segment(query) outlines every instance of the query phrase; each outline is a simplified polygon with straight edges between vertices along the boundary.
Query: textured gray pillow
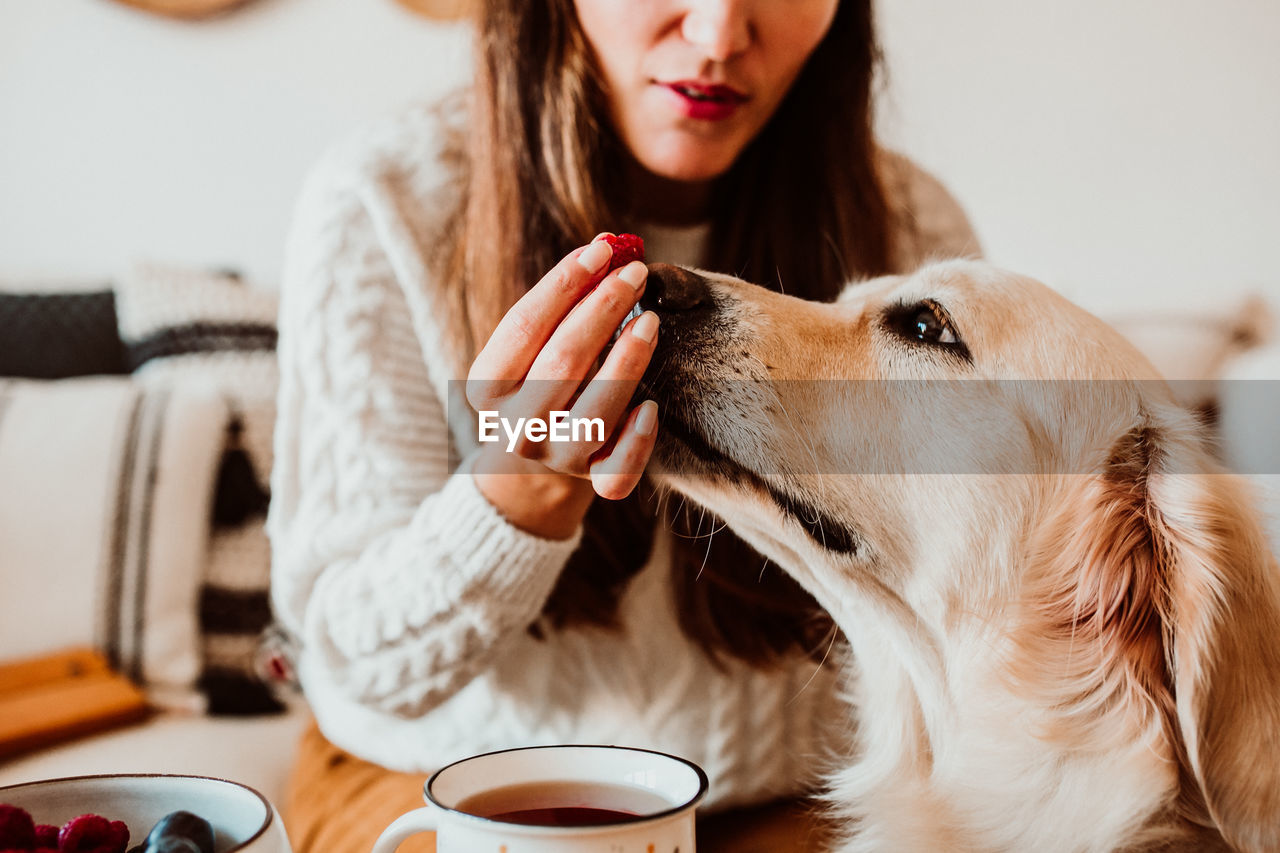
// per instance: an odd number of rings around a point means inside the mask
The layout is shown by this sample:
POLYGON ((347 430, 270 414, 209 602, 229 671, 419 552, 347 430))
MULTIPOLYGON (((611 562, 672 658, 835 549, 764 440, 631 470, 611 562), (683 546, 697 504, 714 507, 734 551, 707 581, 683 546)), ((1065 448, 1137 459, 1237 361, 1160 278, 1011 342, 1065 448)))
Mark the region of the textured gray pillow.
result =
POLYGON ((114 292, 110 289, 84 292, 0 292, 0 376, 42 379, 57 379, 91 375, 115 375, 127 373, 124 351, 118 331, 114 292))

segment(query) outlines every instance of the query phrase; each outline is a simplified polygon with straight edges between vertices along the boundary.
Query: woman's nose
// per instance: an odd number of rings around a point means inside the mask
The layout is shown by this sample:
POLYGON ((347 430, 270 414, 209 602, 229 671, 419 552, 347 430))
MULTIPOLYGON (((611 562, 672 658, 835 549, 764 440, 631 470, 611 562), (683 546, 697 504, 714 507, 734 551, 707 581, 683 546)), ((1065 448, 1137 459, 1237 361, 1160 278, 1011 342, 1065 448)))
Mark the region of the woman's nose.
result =
POLYGON ((690 0, 681 25, 681 34, 685 41, 699 49, 709 59, 722 62, 743 51, 750 45, 752 38, 752 25, 749 13, 750 0, 690 0))

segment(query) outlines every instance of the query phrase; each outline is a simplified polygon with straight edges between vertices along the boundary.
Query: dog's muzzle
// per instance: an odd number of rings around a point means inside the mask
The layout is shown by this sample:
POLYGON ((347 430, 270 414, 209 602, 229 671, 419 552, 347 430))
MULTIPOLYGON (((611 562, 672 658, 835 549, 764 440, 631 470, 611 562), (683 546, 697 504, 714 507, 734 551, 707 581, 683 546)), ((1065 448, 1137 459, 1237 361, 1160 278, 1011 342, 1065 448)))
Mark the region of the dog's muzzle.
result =
MULTIPOLYGON (((660 320, 658 340, 641 386, 652 392, 660 388, 668 394, 674 391, 672 380, 707 379, 704 367, 698 366, 717 345, 713 329, 717 306, 710 282, 697 272, 668 264, 650 264, 645 290, 638 307, 655 312, 660 320)), ((660 405, 669 401, 658 399, 660 405)))
POLYGON ((665 323, 667 316, 709 311, 713 306, 711 290, 707 279, 695 272, 668 264, 656 263, 650 265, 645 292, 639 303, 644 309, 656 311, 665 323))
POLYGON ((710 291, 705 278, 689 270, 667 264, 650 264, 645 293, 642 298, 622 320, 614 333, 611 343, 615 342, 628 324, 648 309, 660 315, 664 325, 671 314, 687 314, 701 308, 709 309, 712 305, 710 291))
POLYGON ((711 282, 700 273, 668 264, 650 264, 645 291, 640 302, 641 309, 654 311, 660 317, 659 336, 647 370, 636 392, 635 403, 647 397, 658 402, 662 427, 655 459, 673 463, 690 449, 706 463, 721 458, 702 439, 702 409, 709 401, 710 393, 722 383, 716 364, 721 360, 725 329, 711 282), (670 439, 677 436, 682 450, 672 449, 670 439))

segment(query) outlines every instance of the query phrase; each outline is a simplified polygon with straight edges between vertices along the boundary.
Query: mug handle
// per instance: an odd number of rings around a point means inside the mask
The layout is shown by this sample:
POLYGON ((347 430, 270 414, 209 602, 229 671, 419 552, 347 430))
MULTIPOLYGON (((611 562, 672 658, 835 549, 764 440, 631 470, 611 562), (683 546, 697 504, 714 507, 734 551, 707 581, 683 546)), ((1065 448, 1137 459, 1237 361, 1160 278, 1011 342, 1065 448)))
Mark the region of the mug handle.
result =
POLYGON ((401 843, 413 835, 426 831, 433 831, 438 829, 436 812, 432 807, 422 807, 401 815, 384 830, 375 842, 371 853, 394 853, 401 843))

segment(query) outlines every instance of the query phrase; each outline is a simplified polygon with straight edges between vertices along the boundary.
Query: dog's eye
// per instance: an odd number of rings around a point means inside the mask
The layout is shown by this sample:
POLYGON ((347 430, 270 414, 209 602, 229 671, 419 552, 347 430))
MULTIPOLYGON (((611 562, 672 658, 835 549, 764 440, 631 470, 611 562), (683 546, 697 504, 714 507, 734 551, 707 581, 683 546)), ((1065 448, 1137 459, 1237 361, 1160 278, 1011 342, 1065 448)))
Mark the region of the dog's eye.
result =
POLYGON ((957 335, 948 314, 941 305, 929 299, 915 303, 898 305, 891 309, 885 318, 888 329, 897 335, 912 342, 953 350, 968 359, 968 351, 957 335))
POLYGON ((910 336, 923 343, 946 344, 955 344, 957 340, 953 332, 945 322, 930 306, 918 311, 910 318, 907 331, 910 336))

